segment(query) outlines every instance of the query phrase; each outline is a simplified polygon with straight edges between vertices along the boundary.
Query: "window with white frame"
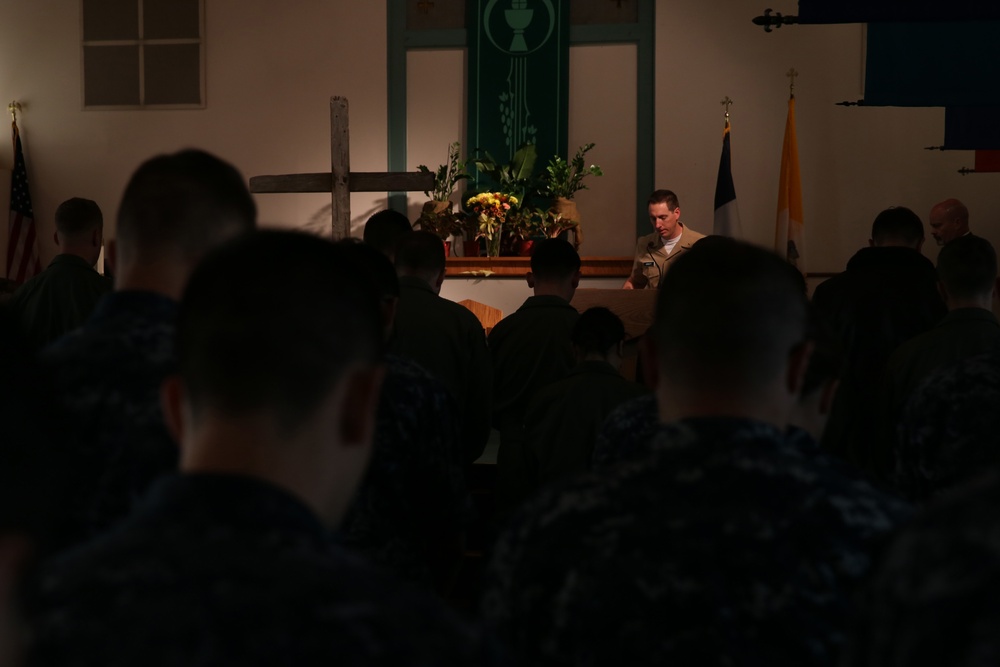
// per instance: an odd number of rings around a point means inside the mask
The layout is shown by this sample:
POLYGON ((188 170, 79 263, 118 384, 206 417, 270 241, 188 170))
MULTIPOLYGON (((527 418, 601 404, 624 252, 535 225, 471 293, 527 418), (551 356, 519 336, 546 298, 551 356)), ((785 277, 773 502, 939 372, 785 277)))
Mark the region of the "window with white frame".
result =
POLYGON ((82 19, 83 100, 85 108, 199 108, 205 105, 204 67, 204 0, 82 0, 82 19))

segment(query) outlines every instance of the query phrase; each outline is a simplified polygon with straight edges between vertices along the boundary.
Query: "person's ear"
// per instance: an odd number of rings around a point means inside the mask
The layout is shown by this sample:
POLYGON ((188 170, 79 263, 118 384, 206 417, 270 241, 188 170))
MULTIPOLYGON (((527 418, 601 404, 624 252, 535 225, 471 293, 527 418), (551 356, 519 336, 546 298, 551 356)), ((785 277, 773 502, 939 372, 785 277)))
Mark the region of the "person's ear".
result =
POLYGON ((949 303, 949 296, 945 284, 939 279, 936 283, 937 292, 946 305, 949 303))
POLYGON ((53 240, 57 247, 61 246, 60 240, 59 238, 58 231, 54 231, 53 234, 53 240))
POLYGON ((641 366, 642 375, 645 385, 652 390, 656 390, 660 377, 658 357, 658 352, 656 347, 652 328, 641 337, 638 343, 638 362, 641 366))
POLYGON ((828 417, 832 409, 833 404, 840 382, 839 378, 832 378, 825 381, 821 389, 818 408, 820 414, 828 417))
POLYGON ((91 242, 93 247, 98 248, 102 245, 103 237, 102 230, 99 228, 95 228, 92 232, 92 237, 91 242))
POLYGON ((104 257, 105 273, 115 274, 117 259, 117 244, 115 239, 108 239, 105 243, 105 255, 104 257))
POLYGON ((573 275, 571 283, 574 290, 578 287, 580 282, 581 276, 581 271, 577 270, 573 275))
POLYGON ((917 242, 916 247, 917 252, 921 252, 922 251, 922 247, 924 243, 924 238, 922 238, 917 242))
POLYGON ((166 377, 162 383, 160 392, 161 406, 166 427, 176 443, 180 444, 183 438, 185 426, 184 413, 184 391, 182 382, 179 375, 173 374, 166 377))
POLYGON ((794 346, 789 353, 786 380, 786 388, 793 396, 800 396, 804 383, 805 374, 816 344, 812 341, 804 341, 794 346))
POLYGON ((382 382, 384 377, 384 366, 359 366, 350 370, 345 377, 339 416, 339 433, 341 444, 348 447, 370 446, 374 438, 375 418, 381 393, 382 382))
POLYGON ((869 241, 869 247, 875 247, 875 243, 873 238, 869 238, 868 243, 869 241))
POLYGON ((445 277, 445 273, 446 273, 445 269, 442 269, 437 276, 435 283, 434 281, 434 286, 437 292, 439 292, 443 284, 445 277))
POLYGON ((535 285, 535 282, 533 274, 530 270, 526 274, 526 281, 529 288, 534 289, 535 285))
POLYGON ((399 301, 398 297, 384 297, 380 304, 383 327, 383 336, 385 341, 390 340, 394 327, 394 322, 397 311, 399 301))

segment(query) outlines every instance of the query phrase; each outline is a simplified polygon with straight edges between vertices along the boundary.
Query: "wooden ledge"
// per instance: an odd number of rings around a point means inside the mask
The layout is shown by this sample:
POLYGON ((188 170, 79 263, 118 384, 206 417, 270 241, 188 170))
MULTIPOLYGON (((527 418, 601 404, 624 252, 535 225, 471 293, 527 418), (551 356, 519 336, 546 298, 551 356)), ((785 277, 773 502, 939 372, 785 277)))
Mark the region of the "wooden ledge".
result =
MULTIPOLYGON (((478 257, 448 257, 446 264, 446 276, 456 278, 482 278, 487 277, 510 278, 522 278, 530 268, 530 257, 500 257, 496 258, 478 257)), ((582 257, 581 273, 583 277, 614 278, 619 277, 624 280, 632 273, 633 257, 582 257)))

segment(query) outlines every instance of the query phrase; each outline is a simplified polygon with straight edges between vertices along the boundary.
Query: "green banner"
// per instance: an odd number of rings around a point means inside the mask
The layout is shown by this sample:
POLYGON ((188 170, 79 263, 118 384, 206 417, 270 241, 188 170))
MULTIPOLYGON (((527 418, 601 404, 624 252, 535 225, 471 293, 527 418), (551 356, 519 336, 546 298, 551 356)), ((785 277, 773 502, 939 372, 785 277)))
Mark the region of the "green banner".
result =
POLYGON ((507 163, 519 147, 528 143, 535 144, 538 152, 537 174, 554 154, 566 156, 568 108, 569 0, 469 0, 467 4, 468 54, 468 131, 467 148, 471 151, 487 151, 500 163, 507 163))

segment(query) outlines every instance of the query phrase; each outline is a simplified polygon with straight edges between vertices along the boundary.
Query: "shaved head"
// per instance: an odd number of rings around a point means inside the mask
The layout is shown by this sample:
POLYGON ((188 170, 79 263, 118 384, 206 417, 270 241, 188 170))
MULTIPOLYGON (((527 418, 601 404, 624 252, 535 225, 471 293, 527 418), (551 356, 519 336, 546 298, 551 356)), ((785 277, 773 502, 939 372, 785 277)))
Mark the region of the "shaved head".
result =
POLYGON ((942 246, 955 239, 969 233, 969 213, 967 207, 959 200, 952 198, 943 201, 932 207, 930 215, 930 224, 931 232, 937 243, 942 246))

